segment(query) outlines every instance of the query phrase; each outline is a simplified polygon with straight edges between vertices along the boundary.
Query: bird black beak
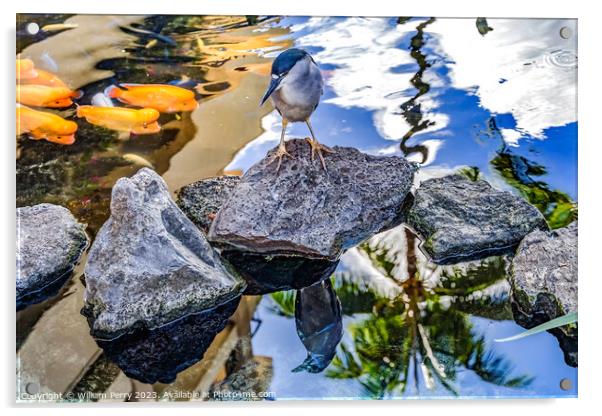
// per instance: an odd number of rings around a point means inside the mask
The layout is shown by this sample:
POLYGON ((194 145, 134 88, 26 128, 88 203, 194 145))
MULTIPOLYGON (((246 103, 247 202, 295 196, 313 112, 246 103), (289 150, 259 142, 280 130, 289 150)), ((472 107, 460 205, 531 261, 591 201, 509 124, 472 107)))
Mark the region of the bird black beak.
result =
POLYGON ((265 102, 278 87, 284 76, 281 76, 277 78, 272 78, 267 90, 261 101, 260 106, 262 106, 265 102))

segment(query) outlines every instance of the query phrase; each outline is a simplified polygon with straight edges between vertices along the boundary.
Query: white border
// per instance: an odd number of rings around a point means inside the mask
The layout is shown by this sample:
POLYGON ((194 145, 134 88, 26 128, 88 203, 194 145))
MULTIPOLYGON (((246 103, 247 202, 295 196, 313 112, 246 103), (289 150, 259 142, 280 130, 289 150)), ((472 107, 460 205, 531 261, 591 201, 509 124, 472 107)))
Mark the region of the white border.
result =
MULTIPOLYGON (((119 0, 88 1, 84 0, 4 0, 2 4, 3 31, 1 77, 5 93, 2 114, 5 137, 1 140, 3 165, 2 169, 3 211, 1 227, 3 231, 2 262, 8 271, 3 277, 3 306, 6 334, 2 343, 3 363, 1 402, 4 406, 13 407, 8 414, 30 412, 35 409, 14 406, 15 391, 14 380, 15 365, 14 350, 15 329, 14 310, 14 245, 15 148, 12 139, 14 132, 14 79, 15 13, 20 12, 136 14, 162 13, 175 14, 249 14, 405 16, 470 17, 478 16, 497 17, 570 17, 579 19, 579 217, 579 277, 580 341, 579 399, 545 400, 519 400, 395 401, 383 402, 361 401, 339 402, 282 402, 245 405, 239 404, 155 405, 133 404, 127 407, 130 414, 152 414, 192 413, 200 415, 215 411, 226 414, 252 413, 287 415, 305 414, 326 407, 329 412, 339 411, 348 414, 365 414, 373 409, 379 413, 396 415, 402 412, 438 412, 447 415, 505 415, 525 412, 549 415, 591 414, 602 394, 596 390, 599 385, 601 336, 598 305, 601 291, 602 274, 597 266, 600 250, 600 214, 594 215, 602 209, 599 173, 602 136, 599 126, 600 112, 600 15, 594 6, 597 2, 504 0, 500 2, 445 0, 371 0, 362 2, 326 0, 260 0, 253 2, 246 0, 119 0)), ((109 406, 63 407, 37 409, 49 415, 66 413, 107 414, 109 406)))

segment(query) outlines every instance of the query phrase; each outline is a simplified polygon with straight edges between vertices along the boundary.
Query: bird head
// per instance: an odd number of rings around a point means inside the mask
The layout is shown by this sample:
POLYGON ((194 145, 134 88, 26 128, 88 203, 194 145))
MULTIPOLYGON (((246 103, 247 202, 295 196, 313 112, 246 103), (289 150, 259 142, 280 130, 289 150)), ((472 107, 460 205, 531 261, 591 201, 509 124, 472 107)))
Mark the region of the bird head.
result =
POLYGON ((300 61, 306 57, 309 57, 313 60, 307 52, 303 50, 295 48, 291 48, 281 53, 274 61, 272 65, 271 76, 271 80, 266 92, 261 101, 260 105, 263 105, 265 102, 271 95, 277 89, 293 67, 300 61))

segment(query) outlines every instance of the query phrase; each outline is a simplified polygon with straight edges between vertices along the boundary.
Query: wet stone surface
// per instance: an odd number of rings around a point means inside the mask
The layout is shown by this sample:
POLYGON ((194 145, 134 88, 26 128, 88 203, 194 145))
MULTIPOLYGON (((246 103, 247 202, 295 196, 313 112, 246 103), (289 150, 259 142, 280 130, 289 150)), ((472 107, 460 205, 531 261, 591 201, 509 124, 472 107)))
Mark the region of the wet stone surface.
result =
POLYGON ((150 169, 144 168, 131 178, 121 178, 113 188, 111 204, 111 216, 100 230, 90 251, 85 271, 86 283, 84 315, 88 317, 92 332, 98 338, 111 339, 140 327, 152 329, 188 314, 207 310, 239 296, 245 288, 244 282, 228 265, 224 265, 217 254, 207 242, 202 232, 185 216, 172 200, 164 180, 150 169))
POLYGON ((539 211, 523 199, 508 192, 499 191, 483 180, 472 181, 461 175, 452 175, 428 180, 422 183, 416 192, 414 204, 408 214, 408 222, 423 239, 423 248, 428 254, 433 262, 439 264, 449 264, 503 254, 510 253, 528 233, 536 229, 548 230, 546 220, 539 211))
POLYGON ((333 261, 337 260, 344 250, 356 245, 375 234, 400 224, 404 217, 404 202, 412 184, 417 165, 398 157, 380 157, 364 154, 353 148, 333 147, 335 153, 326 155, 327 173, 322 168, 318 159, 311 161, 309 145, 302 139, 287 140, 287 150, 295 158, 283 160, 280 172, 276 171, 277 163, 273 163, 274 149, 263 159, 248 170, 218 213, 209 231, 209 240, 219 245, 253 253, 276 254, 290 254, 333 261))
MULTIPOLYGON (((525 237, 519 246, 512 263, 511 271, 512 299, 514 316, 517 322, 526 328, 530 328, 571 312, 576 312, 578 308, 578 262, 577 253, 578 227, 577 222, 572 222, 569 226, 548 232, 534 231, 525 237)), ((550 331, 557 337, 565 355, 565 361, 570 365, 577 366, 577 343, 578 333, 575 324, 554 329, 550 331)))
POLYGON ((87 238, 84 225, 78 222, 67 208, 52 204, 44 203, 39 205, 17 208, 16 295, 17 311, 28 305, 39 302, 56 293, 70 276, 73 268, 79 259, 87 244, 87 238))
POLYGON ((214 217, 234 188, 240 181, 240 177, 234 176, 222 176, 202 180, 183 187, 178 190, 176 202, 179 207, 190 220, 201 229, 204 233, 208 232, 214 217))

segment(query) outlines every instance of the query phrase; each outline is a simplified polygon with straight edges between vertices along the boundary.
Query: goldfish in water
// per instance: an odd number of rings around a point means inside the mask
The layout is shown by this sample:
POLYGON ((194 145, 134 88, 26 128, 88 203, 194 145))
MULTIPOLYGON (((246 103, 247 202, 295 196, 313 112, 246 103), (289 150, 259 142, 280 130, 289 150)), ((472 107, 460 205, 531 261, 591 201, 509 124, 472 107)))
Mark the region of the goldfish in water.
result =
POLYGON ((25 106, 17 105, 16 112, 17 134, 28 134, 32 139, 37 140, 44 139, 51 142, 65 145, 69 145, 75 143, 75 133, 78 127, 76 123, 72 121, 66 120, 59 116, 48 112, 34 110, 25 106))
POLYGON ((243 171, 240 169, 236 169, 232 170, 224 170, 223 173, 224 175, 229 176, 239 176, 237 177, 243 176, 243 171))
POLYGON ((124 103, 140 107, 153 108, 162 113, 168 113, 192 111, 197 108, 198 104, 195 99, 194 92, 180 87, 164 84, 120 84, 121 88, 116 86, 111 86, 105 90, 105 95, 112 98, 115 98, 124 103))
POLYGON ((64 30, 78 28, 79 24, 69 23, 59 23, 55 24, 49 24, 42 27, 41 30, 47 32, 51 32, 64 30))
POLYGON ((61 80, 58 76, 50 72, 36 68, 35 71, 37 74, 34 78, 21 79, 19 82, 22 84, 31 84, 44 85, 48 86, 55 87, 69 88, 67 84, 61 80))
POLYGON ((157 120, 161 114, 158 111, 152 108, 135 109, 116 107, 97 107, 85 105, 77 108, 77 116, 81 118, 85 118, 89 123, 113 130, 138 134, 153 134, 159 132, 161 128, 157 120))
POLYGON ((35 78, 38 74, 36 69, 35 69, 33 61, 29 59, 16 59, 16 71, 17 79, 20 83, 23 80, 27 80, 35 78))
POLYGON ((154 169, 154 166, 146 159, 136 154, 131 153, 127 153, 122 156, 123 158, 124 159, 136 165, 141 166, 150 167, 148 168, 154 169))
POLYGON ((25 105, 54 108, 61 108, 71 106, 73 103, 72 98, 78 98, 80 93, 64 87, 54 87, 45 85, 26 84, 22 85, 17 85, 17 101, 25 105))

